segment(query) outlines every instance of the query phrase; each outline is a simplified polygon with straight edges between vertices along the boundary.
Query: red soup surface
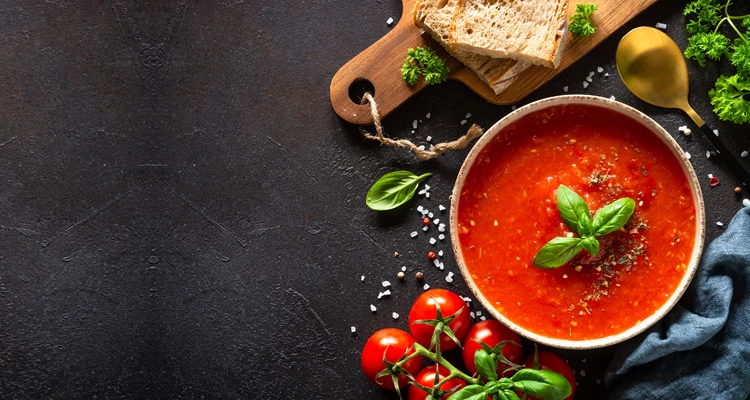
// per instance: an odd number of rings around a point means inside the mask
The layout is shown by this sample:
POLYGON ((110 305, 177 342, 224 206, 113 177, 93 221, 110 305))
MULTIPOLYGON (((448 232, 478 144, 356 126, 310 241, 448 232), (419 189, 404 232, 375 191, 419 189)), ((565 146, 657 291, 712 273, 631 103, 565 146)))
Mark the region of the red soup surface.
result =
POLYGON ((532 332, 548 337, 571 340, 590 340, 618 334, 636 325, 659 309, 674 292, 685 274, 696 236, 696 212, 686 175, 668 147, 646 127, 632 118, 601 107, 586 105, 566 105, 549 107, 526 116, 508 126, 491 140, 478 155, 465 180, 458 207, 458 238, 467 269, 479 289, 493 306, 511 321, 532 332), (599 238, 602 247, 597 257, 591 257, 585 250, 567 264, 557 269, 540 269, 532 265, 534 254, 553 237, 574 235, 563 223, 556 205, 556 190, 562 183, 582 196, 593 214, 607 203, 623 197, 635 199, 636 211, 623 229, 599 238))

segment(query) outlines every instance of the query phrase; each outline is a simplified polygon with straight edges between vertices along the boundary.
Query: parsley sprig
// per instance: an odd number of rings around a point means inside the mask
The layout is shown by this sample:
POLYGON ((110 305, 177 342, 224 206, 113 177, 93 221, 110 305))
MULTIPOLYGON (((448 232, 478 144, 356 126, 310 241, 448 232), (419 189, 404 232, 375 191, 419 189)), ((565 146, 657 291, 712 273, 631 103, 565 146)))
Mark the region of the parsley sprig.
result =
POLYGON ((684 15, 691 17, 685 28, 691 35, 684 53, 686 58, 695 60, 702 67, 706 65, 707 59, 713 61, 719 61, 726 56, 738 72, 734 75, 728 76, 722 75, 717 79, 715 87, 709 91, 709 97, 716 113, 720 119, 738 124, 750 123, 750 35, 748 31, 750 27, 750 15, 736 16, 728 14, 731 0, 722 5, 718 0, 696 0, 689 3, 684 10, 684 15), (726 22, 737 35, 733 41, 719 30, 726 22), (746 28, 744 33, 739 29, 738 24, 746 28))
POLYGON ((591 21, 591 17, 594 11, 598 9, 598 5, 591 3, 580 3, 576 5, 576 13, 569 18, 571 22, 568 27, 569 31, 578 37, 585 38, 595 33, 596 28, 591 21))
POLYGON ((402 67, 402 76, 405 82, 410 86, 415 85, 420 75, 424 77, 426 82, 431 85, 441 83, 445 81, 449 72, 446 62, 440 57, 431 48, 416 47, 408 50, 405 62, 402 67))

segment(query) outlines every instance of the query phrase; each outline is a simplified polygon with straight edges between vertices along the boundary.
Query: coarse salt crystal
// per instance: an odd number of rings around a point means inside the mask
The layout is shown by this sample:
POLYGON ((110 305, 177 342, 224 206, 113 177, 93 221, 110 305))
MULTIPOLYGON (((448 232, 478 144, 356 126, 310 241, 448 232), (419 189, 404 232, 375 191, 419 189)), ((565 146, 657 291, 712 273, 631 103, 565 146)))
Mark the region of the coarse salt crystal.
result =
POLYGON ((430 142, 432 139, 432 137, 431 136, 427 136, 426 141, 430 142))
POLYGON ((434 238, 430 238, 429 242, 430 242, 431 245, 434 245, 436 243, 436 239, 434 238))
POLYGON ((365 280, 365 276, 363 274, 361 277, 361 281, 364 281, 365 280))
POLYGON ((742 158, 744 158, 748 156, 749 152, 746 150, 744 151, 740 154, 742 158))
POLYGON ((433 263, 436 268, 439 268, 440 264, 440 261, 438 259, 434 259, 436 260, 433 260, 433 263))
POLYGON ((415 119, 414 121, 413 119, 412 125, 413 129, 417 129, 418 123, 419 122, 415 119))
POLYGON ((398 319, 399 318, 399 314, 395 312, 393 312, 392 316, 394 320, 398 319))
POLYGON ((657 22, 655 26, 658 30, 659 29, 665 30, 667 28, 667 24, 661 23, 662 22, 657 22))
POLYGON ((446 209, 443 205, 439 205, 439 209, 440 211, 444 211, 446 209))
POLYGON ((611 75, 609 73, 605 73, 604 75, 605 77, 609 77, 611 75))
POLYGON ((424 208, 423 209, 423 205, 422 207, 421 205, 417 207, 417 211, 420 212, 422 212, 424 208))
POLYGON ((424 189, 429 191, 431 187, 429 185, 425 184, 424 187, 424 189))
POLYGON ((432 118, 431 117, 431 113, 428 113, 424 116, 428 119, 432 118))
POLYGON ((481 316, 482 314, 482 312, 481 311, 477 311, 474 313, 478 316, 481 316))
POLYGON ((613 94, 611 97, 610 95, 610 100, 614 100, 612 101, 616 100, 615 96, 613 94))
POLYGON ((585 370, 581 370, 580 373, 581 376, 584 377, 586 376, 585 370))
POLYGON ((439 268, 440 270, 444 270, 444 265, 441 261, 440 264, 439 268))
POLYGON ((467 303, 471 302, 471 298, 467 297, 464 297, 458 296, 461 297, 463 301, 467 303))
POLYGON ((583 83, 583 88, 587 88, 589 86, 589 82, 585 81, 583 83))
POLYGON ((475 319, 475 314, 474 312, 470 312, 470 317, 473 319, 475 319))
POLYGON ((716 222, 716 225, 721 227, 725 225, 723 223, 719 221, 720 222, 716 222))
POLYGON ((442 241, 443 240, 445 239, 445 235, 443 234, 439 234, 438 239, 442 241))
POLYGON ((424 226, 423 229, 423 231, 426 231, 424 232, 428 231, 429 226, 428 228, 428 226, 424 226))
POLYGON ((685 155, 688 160, 690 160, 692 156, 691 155, 689 152, 685 152, 685 155))
POLYGON ((425 150, 425 146, 424 145, 420 145, 419 147, 418 145, 418 149, 423 150, 425 150))
POLYGON ((469 119, 472 115, 471 113, 467 113, 465 116, 466 119, 469 119))
POLYGON ((590 71, 588 75, 588 77, 592 77, 596 74, 595 73, 594 71, 590 71))
POLYGON ((564 92, 567 93, 569 89, 569 86, 564 86, 563 89, 564 92))
POLYGON ((428 213, 430 212, 426 209, 425 209, 421 212, 423 216, 430 214, 428 213))
POLYGON ((391 283, 388 281, 383 281, 382 284, 382 286, 387 288, 387 287, 391 286, 391 283))
POLYGON ((743 199, 743 202, 742 203, 744 207, 750 207, 750 199, 743 199))
POLYGON ((405 272, 407 270, 406 266, 402 266, 401 271, 405 272))
POLYGON ((443 254, 443 250, 441 250, 438 252, 438 256, 442 257, 444 253, 443 254))
POLYGON ((423 287, 424 292, 425 291, 429 289, 431 287, 427 284, 426 283, 423 287))
POLYGON ((486 319, 486 317, 485 316, 481 316, 480 319, 481 321, 485 321, 486 319))
POLYGON ((434 219, 433 222, 435 225, 439 225, 439 221, 441 220, 438 219, 434 219))
POLYGON ((434 216, 435 215, 431 212, 428 213, 429 218, 433 218, 434 216))
POLYGON ((351 332, 354 333, 356 332, 356 327, 354 326, 351 327, 351 332))
POLYGON ((461 121, 460 124, 461 125, 463 126, 464 125, 467 123, 467 120, 465 119, 461 121))
POLYGON ((414 132, 416 131, 412 129, 410 132, 412 134, 416 133, 414 132))
POLYGON ((445 279, 446 279, 447 282, 452 283, 453 281, 453 276, 454 276, 453 272, 449 272, 445 279))
POLYGON ((709 152, 711 151, 706 151, 706 158, 710 158, 711 153, 709 152))
POLYGON ((444 225, 440 225, 438 228, 438 231, 441 232, 445 232, 445 227, 444 225))
POLYGON ((417 231, 413 231, 412 233, 411 231, 410 237, 414 238, 419 235, 418 234, 418 232, 417 231))
POLYGON ((515 105, 511 106, 511 108, 512 110, 516 110, 518 108, 516 107, 518 106, 515 105))
MULTIPOLYGON (((426 198, 429 198, 430 197, 430 193, 428 191, 425 195, 426 198)), ((435 147, 431 148, 434 149, 434 148, 435 147)))
POLYGON ((600 73, 601 73, 605 70, 600 66, 597 67, 597 72, 600 73))
POLYGON ((710 179, 714 177, 713 176, 712 174, 708 174, 708 178, 710 179))
POLYGON ((390 16, 386 22, 388 25, 392 25, 394 21, 395 20, 391 17, 390 16))
POLYGON ((717 137, 719 136, 719 132, 718 129, 714 129, 713 132, 717 137))
POLYGON ((371 312, 376 312, 377 310, 377 308, 373 305, 371 303, 370 308, 371 312))
POLYGON ((586 81, 590 83, 594 81, 593 80, 591 76, 587 77, 586 76, 586 81))

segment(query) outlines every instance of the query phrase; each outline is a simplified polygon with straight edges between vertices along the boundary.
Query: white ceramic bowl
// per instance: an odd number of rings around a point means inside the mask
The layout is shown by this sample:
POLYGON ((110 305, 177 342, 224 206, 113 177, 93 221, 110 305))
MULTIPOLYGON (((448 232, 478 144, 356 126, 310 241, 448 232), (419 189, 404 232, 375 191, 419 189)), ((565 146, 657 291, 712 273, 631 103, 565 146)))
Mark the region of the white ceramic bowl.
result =
POLYGON ((695 173, 684 152, 670 135, 659 125, 649 117, 635 109, 619 102, 601 97, 581 95, 568 95, 548 98, 531 103, 512 112, 492 126, 477 142, 469 153, 460 170, 453 190, 450 214, 451 237, 454 253, 462 275, 474 295, 491 315, 520 335, 539 343, 558 348, 571 349, 591 349, 609 346, 629 339, 643 332, 667 314, 678 301, 685 291, 693 277, 697 268, 704 244, 705 228, 705 210, 701 190, 695 173), (689 264, 683 279, 665 304, 653 314, 638 324, 619 334, 591 340, 567 340, 542 336, 517 325, 503 315, 486 299, 473 280, 464 263, 461 248, 459 244, 457 224, 457 214, 460 198, 465 179, 481 150, 509 125, 528 114, 553 106, 571 104, 595 105, 619 112, 640 122, 652 132, 655 138, 666 144, 682 167, 689 184, 696 210, 696 237, 689 264))

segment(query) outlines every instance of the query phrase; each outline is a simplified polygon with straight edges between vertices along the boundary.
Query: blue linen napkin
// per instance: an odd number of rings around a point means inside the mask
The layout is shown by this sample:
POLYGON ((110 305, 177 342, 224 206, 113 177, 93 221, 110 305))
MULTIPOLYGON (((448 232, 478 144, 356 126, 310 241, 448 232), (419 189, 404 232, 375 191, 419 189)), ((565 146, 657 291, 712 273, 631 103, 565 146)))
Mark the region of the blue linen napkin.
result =
POLYGON ((680 302, 657 324, 637 337, 619 345, 605 375, 605 382, 610 390, 608 399, 710 399, 714 400, 745 399, 750 395, 750 206, 738 212, 724 233, 710 244, 704 253, 697 273, 680 302))

